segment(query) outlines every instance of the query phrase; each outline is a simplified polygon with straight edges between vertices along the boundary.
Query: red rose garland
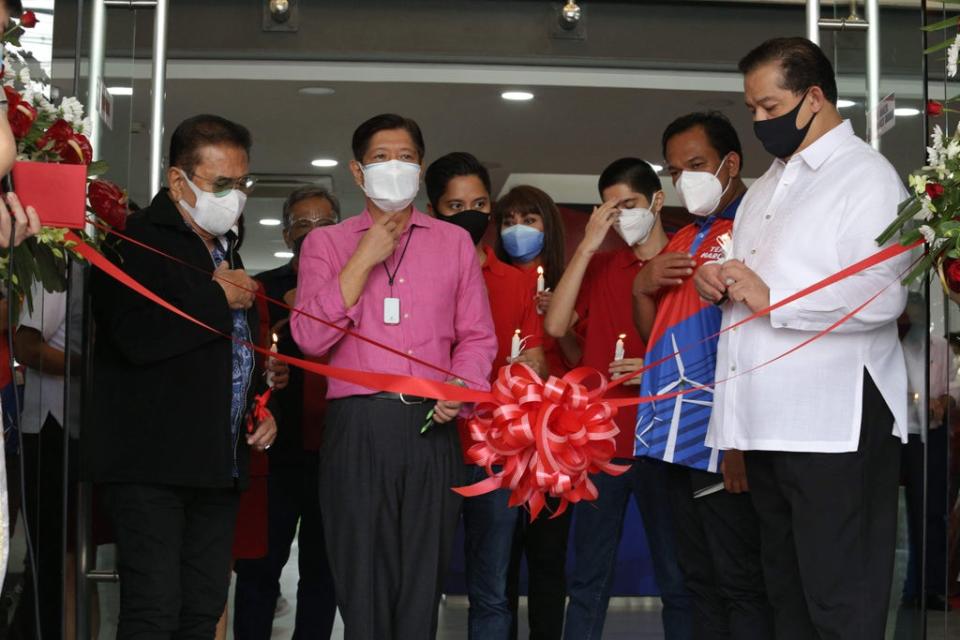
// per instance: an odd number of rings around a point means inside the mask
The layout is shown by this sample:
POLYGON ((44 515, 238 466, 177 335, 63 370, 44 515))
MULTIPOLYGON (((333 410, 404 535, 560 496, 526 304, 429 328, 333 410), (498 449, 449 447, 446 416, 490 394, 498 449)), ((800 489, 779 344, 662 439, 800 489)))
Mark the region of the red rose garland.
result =
POLYGON ((468 423, 470 436, 474 443, 466 454, 472 462, 486 468, 489 478, 476 484, 455 490, 466 496, 479 495, 503 487, 511 488, 510 506, 528 504, 534 520, 545 505, 545 494, 561 499, 553 518, 562 514, 570 503, 596 499, 598 492, 588 474, 602 472, 617 476, 628 470, 628 466, 610 464, 615 452, 615 436, 620 432, 613 420, 617 410, 601 399, 607 387, 607 380, 595 370, 584 368, 575 369, 562 378, 550 377, 545 383, 527 365, 515 364, 501 368, 492 390, 495 402, 479 404, 468 423), (600 386, 590 391, 582 382, 593 375, 600 378, 600 386))

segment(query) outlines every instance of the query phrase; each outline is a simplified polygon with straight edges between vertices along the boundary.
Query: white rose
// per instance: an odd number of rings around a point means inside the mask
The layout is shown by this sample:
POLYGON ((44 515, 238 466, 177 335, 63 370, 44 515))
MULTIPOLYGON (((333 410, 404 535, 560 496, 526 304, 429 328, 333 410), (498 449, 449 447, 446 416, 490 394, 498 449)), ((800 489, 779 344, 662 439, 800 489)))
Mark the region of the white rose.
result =
POLYGON ((933 244, 936 239, 936 233, 930 226, 926 225, 921 225, 919 228, 920 233, 924 238, 926 243, 933 244))

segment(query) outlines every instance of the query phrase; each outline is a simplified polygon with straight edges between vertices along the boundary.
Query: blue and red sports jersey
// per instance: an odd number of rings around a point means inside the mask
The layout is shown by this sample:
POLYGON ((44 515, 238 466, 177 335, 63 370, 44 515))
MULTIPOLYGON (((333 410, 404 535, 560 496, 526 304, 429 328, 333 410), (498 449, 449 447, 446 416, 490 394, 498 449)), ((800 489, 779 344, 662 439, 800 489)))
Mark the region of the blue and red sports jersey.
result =
MULTIPOLYGON (((647 345, 645 362, 650 363, 672 356, 643 374, 640 390, 641 396, 654 396, 714 383, 715 376, 717 339, 700 342, 719 331, 721 326, 721 308, 701 300, 690 276, 680 285, 662 291, 657 302, 657 313, 647 345)), ((719 472, 721 453, 704 445, 713 402, 713 390, 696 391, 669 399, 641 404, 638 409, 635 454, 712 472, 719 472)), ((732 230, 734 216, 742 198, 738 198, 719 214, 688 225, 677 232, 663 251, 689 253, 696 261, 698 266, 722 258, 723 254, 717 238, 732 230)))

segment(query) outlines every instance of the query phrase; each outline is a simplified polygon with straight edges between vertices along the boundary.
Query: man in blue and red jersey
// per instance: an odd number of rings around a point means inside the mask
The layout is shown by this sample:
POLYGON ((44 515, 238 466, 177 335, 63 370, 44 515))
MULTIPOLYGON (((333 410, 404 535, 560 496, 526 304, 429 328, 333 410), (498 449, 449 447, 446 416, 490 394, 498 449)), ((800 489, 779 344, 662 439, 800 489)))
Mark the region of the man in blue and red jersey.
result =
MULTIPOLYGON (((705 440, 713 402, 713 389, 700 389, 683 395, 639 405, 635 454, 670 463, 669 484, 677 535, 678 555, 688 588, 694 596, 694 638, 762 640, 773 637, 772 612, 768 603, 761 569, 759 524, 749 495, 742 452, 731 450, 724 452, 706 447, 705 440)), ((652 366, 642 377, 641 396, 664 395, 714 383, 720 308, 700 298, 690 274, 691 261, 696 266, 725 259, 724 244, 730 237, 735 214, 746 189, 740 176, 742 153, 739 139, 729 120, 718 112, 683 115, 668 126, 662 138, 663 151, 672 180, 684 205, 697 219, 677 232, 660 255, 648 262, 635 279, 633 290, 637 330, 647 343, 646 362, 652 366)))
MULTIPOLYGON (((645 344, 635 328, 630 295, 633 280, 645 263, 657 256, 668 241, 659 216, 664 197, 659 177, 648 163, 636 158, 623 158, 609 165, 600 176, 598 187, 604 203, 595 209, 586 227, 584 236, 556 288, 545 319, 545 329, 552 336, 562 336, 572 327, 583 339, 582 365, 598 370, 611 377, 625 376, 642 368, 645 344), (603 252, 597 251, 612 227, 626 243, 620 249, 603 252)), ((685 590, 674 547, 675 533, 666 489, 668 464, 650 459, 632 461, 636 408, 623 408, 617 415, 616 462, 631 465, 628 473, 616 477, 601 473, 591 477, 599 491, 598 501, 576 505, 574 534, 575 566, 571 576, 564 637, 573 640, 599 640, 602 633, 625 512, 632 495, 639 508, 650 547, 656 581, 663 601, 664 637, 670 640, 690 639, 690 594, 685 590)), ((608 397, 636 398, 637 377, 609 391, 608 397)))

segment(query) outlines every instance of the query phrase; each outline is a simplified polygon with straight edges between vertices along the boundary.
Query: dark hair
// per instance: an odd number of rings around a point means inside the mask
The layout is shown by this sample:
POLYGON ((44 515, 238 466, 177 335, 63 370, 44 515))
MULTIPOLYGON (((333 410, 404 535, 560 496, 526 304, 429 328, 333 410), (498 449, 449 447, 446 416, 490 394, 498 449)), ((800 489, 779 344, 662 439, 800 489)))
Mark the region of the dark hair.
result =
POLYGON ((675 136, 697 127, 702 127, 711 145, 721 159, 732 152, 738 154, 742 166, 744 158, 740 141, 736 131, 729 119, 722 113, 718 111, 708 111, 690 113, 679 117, 669 124, 662 135, 662 152, 665 159, 668 141, 675 136))
POLYGON ((475 156, 466 152, 452 152, 441 157, 430 164, 425 173, 425 185, 429 201, 435 209, 453 177, 476 176, 481 180, 489 195, 492 189, 490 177, 488 171, 475 156))
POLYGON ((773 62, 778 62, 782 72, 782 88, 790 91, 796 95, 802 94, 813 86, 820 86, 827 100, 835 105, 838 98, 838 93, 835 75, 832 65, 820 47, 803 37, 786 37, 767 40, 752 50, 740 60, 738 67, 742 74, 747 75, 758 67, 773 62))
POLYGON ((196 166, 200 161, 199 152, 203 147, 221 144, 231 145, 244 150, 248 157, 252 146, 252 140, 249 130, 243 126, 216 115, 202 114, 186 119, 177 126, 172 135, 170 144, 169 161, 171 166, 178 167, 191 176, 196 166))
POLYGON ((419 126, 414 120, 395 114, 382 114, 373 117, 363 123, 355 130, 352 140, 352 150, 356 161, 360 162, 367 151, 371 140, 375 134, 381 131, 403 129, 409 134, 418 151, 421 162, 425 153, 425 146, 423 136, 419 126))
POLYGON ((329 202, 338 222, 340 221, 341 215, 340 203, 337 197, 327 189, 323 187, 311 185, 307 185, 298 188, 289 194, 284 203, 282 211, 282 221, 284 230, 289 227, 290 221, 291 210, 293 206, 302 201, 315 198, 320 198, 325 199, 329 202))
POLYGON ((6 8, 12 17, 20 17, 23 12, 23 6, 21 0, 2 0, 6 8))
POLYGON ((521 185, 513 188, 495 203, 492 213, 497 232, 495 247, 495 253, 499 259, 509 264, 513 262, 513 258, 508 255, 502 246, 501 231, 503 220, 512 213, 534 213, 540 215, 543 220, 544 230, 544 247, 540 257, 545 273, 545 279, 547 287, 556 287, 563 273, 565 266, 565 250, 564 225, 557 206, 547 193, 533 186, 521 185))
POLYGON ((635 192, 643 195, 652 202, 654 194, 662 189, 661 181, 650 164, 641 159, 628 157, 616 160, 604 169, 598 181, 598 190, 602 196, 604 190, 614 185, 623 184, 628 186, 635 192))

